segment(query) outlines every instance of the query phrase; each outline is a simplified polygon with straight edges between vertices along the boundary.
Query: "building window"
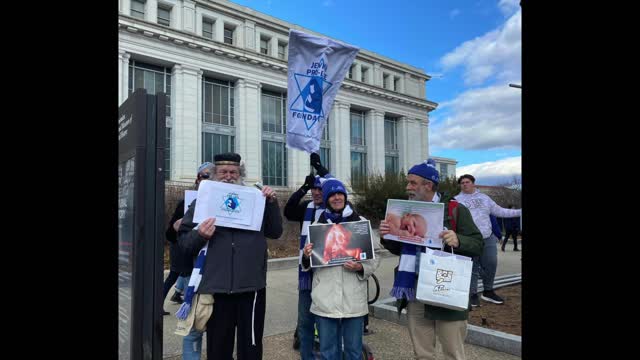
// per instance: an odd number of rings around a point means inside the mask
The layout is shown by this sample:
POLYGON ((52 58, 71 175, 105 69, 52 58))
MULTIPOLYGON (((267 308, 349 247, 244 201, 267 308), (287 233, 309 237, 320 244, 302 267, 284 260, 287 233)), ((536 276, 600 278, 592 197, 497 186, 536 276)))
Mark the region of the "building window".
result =
POLYGON ((397 119, 390 117, 385 116, 384 121, 384 129, 385 151, 385 172, 397 174, 399 171, 398 165, 399 163, 398 155, 397 126, 397 119))
POLYGON ((228 126, 234 126, 234 88, 232 82, 208 78, 204 78, 203 81, 203 116, 202 118, 204 123, 227 125, 228 126))
POLYGON ((235 28, 229 25, 225 25, 224 28, 224 43, 228 44, 233 45, 234 32, 235 28))
POLYGON ((144 20, 145 14, 145 0, 132 0, 131 3, 131 8, 130 15, 137 18, 144 20))
POLYGON ((234 105, 234 87, 232 82, 205 77, 203 77, 202 142, 202 162, 207 161, 213 162, 213 156, 220 153, 235 151, 234 105))
POLYGON ((350 120, 351 130, 350 134, 351 138, 351 145, 365 145, 365 131, 364 112, 355 111, 350 113, 350 120))
POLYGON ((287 186, 287 164, 286 133, 286 93, 270 92, 263 89, 261 97, 262 137, 262 176, 264 184, 275 186, 287 186))
POLYGON ((202 133, 202 162, 213 162, 214 156, 217 154, 231 152, 235 152, 235 136, 216 133, 206 131, 202 133))
POLYGON ((348 77, 349 79, 353 79, 353 70, 355 66, 353 65, 351 66, 350 67, 348 73, 348 77))
POLYGON ((282 43, 278 43, 278 57, 281 59, 285 60, 286 58, 286 46, 287 44, 282 43))
POLYGON ((367 75, 368 69, 369 68, 361 67, 361 81, 365 83, 368 83, 367 75))
MULTIPOLYGON (((330 154, 331 143, 329 135, 329 119, 327 117, 326 122, 321 139, 319 153, 323 166, 329 170, 331 169, 330 154)), ((310 166, 310 171, 313 171, 313 167, 310 166)))
POLYGON ((260 53, 264 54, 265 55, 269 55, 269 43, 270 39, 262 37, 261 36, 260 43, 260 53))
POLYGON ((262 114, 262 128, 263 132, 271 132, 281 134, 286 134, 286 114, 285 110, 286 104, 286 94, 264 91, 262 93, 262 106, 261 110, 262 114))
MULTIPOLYGON (((167 97, 166 102, 166 117, 170 120, 171 116, 171 72, 169 68, 143 63, 139 62, 135 60, 131 60, 129 66, 128 93, 130 96, 137 88, 142 88, 146 89, 148 94, 155 94, 159 92, 165 92, 167 97)), ((167 141, 165 153, 165 178, 170 180, 170 122, 169 120, 166 127, 167 135, 167 141)))
POLYGON ((448 168, 447 164, 441 163, 440 166, 440 175, 439 173, 440 179, 444 179, 448 178, 448 168))
POLYGON ((393 88, 394 91, 400 91, 400 78, 394 78, 393 85, 394 85, 393 88))
POLYGON ((351 161, 351 184, 357 184, 362 182, 367 176, 366 155, 365 129, 364 112, 356 111, 352 111, 350 114, 351 161))
POLYGON ((168 26, 170 26, 170 17, 171 9, 163 6, 158 6, 157 16, 157 20, 158 24, 168 26))
POLYGON ((203 24, 202 33, 203 37, 211 39, 214 39, 214 21, 209 19, 203 18, 203 24))

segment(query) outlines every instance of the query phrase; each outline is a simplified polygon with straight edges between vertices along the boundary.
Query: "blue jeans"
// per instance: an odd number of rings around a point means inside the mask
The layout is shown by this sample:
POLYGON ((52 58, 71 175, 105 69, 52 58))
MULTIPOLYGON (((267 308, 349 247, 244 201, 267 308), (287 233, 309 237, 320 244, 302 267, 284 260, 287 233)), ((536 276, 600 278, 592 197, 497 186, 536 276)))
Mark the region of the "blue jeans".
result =
POLYGON ((478 257, 473 257, 473 262, 472 275, 470 285, 470 295, 477 294, 478 278, 482 278, 484 292, 493 290, 494 280, 497 268, 497 243, 498 239, 493 234, 488 238, 484 239, 484 246, 482 255, 478 257))
POLYGON ((183 338, 183 347, 182 360, 201 360, 202 341, 203 333, 201 333, 192 328, 189 334, 183 338))
POLYGON ((309 311, 312 303, 311 294, 311 290, 299 290, 298 307, 298 338, 300 342, 300 354, 302 360, 314 360, 313 352, 315 315, 309 311))
POLYGON ((189 278, 191 277, 187 276, 179 276, 176 283, 176 287, 175 285, 177 291, 183 294, 185 294, 186 289, 188 286, 189 278))
POLYGON ((329 318, 320 316, 316 316, 316 321, 320 339, 320 350, 323 360, 331 360, 342 359, 340 341, 342 337, 344 344, 344 360, 361 360, 362 346, 363 326, 364 316, 349 318, 329 318))

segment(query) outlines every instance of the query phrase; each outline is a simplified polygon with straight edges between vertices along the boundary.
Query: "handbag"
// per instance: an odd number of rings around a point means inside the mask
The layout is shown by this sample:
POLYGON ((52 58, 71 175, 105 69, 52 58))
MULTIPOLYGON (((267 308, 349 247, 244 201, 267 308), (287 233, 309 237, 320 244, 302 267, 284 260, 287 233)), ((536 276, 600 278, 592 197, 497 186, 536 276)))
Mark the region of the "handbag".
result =
POLYGON ((421 302, 427 304, 459 311, 467 310, 469 303, 469 296, 471 276, 473 263, 471 258, 464 256, 446 252, 427 248, 425 253, 420 255, 420 268, 418 276, 418 281, 416 293, 416 299, 421 302))
POLYGON ((212 294, 196 294, 194 297, 192 306, 186 320, 178 320, 174 334, 184 336, 189 334, 192 328, 199 332, 204 332, 206 329, 206 325, 212 314, 214 299, 212 294))

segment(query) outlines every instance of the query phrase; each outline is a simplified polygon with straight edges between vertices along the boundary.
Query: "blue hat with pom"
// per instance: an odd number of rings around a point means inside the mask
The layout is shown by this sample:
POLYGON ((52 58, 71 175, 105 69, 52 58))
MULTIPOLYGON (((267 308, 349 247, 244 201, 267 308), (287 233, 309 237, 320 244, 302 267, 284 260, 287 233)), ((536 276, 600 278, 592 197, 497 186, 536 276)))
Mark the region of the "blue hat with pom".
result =
POLYGON ((435 165, 435 161, 430 158, 429 159, 419 164, 415 165, 409 170, 408 174, 413 174, 424 178, 433 182, 438 185, 439 181, 439 173, 436 169, 435 165))
POLYGON ((345 196, 345 202, 348 194, 344 184, 340 181, 334 178, 329 178, 323 182, 322 187, 323 195, 323 201, 326 205, 328 202, 328 198, 336 193, 343 193, 345 196))

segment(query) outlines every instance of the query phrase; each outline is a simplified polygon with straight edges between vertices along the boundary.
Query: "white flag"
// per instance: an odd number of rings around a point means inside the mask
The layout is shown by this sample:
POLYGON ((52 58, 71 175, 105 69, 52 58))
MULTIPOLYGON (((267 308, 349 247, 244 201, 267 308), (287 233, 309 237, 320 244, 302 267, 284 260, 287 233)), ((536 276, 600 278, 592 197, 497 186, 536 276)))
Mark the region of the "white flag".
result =
POLYGON ((346 73, 353 62, 359 50, 357 47, 290 29, 289 36, 287 112, 287 146, 312 153, 319 151, 322 134, 334 100, 346 73))

